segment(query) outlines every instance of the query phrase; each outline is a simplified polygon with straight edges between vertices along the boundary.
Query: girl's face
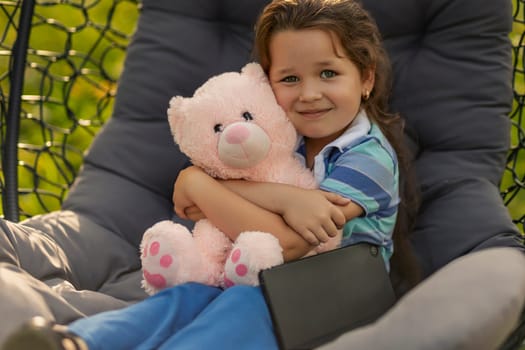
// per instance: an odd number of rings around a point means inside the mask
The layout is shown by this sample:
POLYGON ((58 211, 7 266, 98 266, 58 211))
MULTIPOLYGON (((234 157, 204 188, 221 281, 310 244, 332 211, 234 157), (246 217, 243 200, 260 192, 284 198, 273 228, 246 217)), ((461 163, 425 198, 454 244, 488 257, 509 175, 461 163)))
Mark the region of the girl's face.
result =
POLYGON ((355 118, 360 108, 361 96, 372 90, 374 81, 373 71, 367 72, 366 77, 362 77, 356 65, 345 56, 344 50, 338 38, 329 32, 319 29, 302 29, 300 30, 287 30, 275 33, 269 43, 270 62, 269 75, 270 82, 279 104, 284 110, 298 132, 309 139, 318 139, 324 146, 339 137, 355 118))

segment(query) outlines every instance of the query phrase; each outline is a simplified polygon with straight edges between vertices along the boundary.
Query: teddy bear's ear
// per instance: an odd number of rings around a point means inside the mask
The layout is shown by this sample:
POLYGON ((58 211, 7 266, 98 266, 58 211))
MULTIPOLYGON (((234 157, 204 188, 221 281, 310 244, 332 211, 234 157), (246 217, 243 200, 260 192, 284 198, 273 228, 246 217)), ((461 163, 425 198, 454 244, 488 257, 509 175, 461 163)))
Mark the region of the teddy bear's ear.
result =
POLYGON ((260 65, 260 64, 253 62, 247 64, 241 69, 241 73, 255 78, 256 79, 260 80, 262 82, 267 83, 268 81, 267 77, 264 71, 260 65))
POLYGON ((169 125, 173 136, 174 136, 176 143, 177 141, 177 135, 179 132, 179 126, 182 122, 182 118, 184 114, 182 110, 185 98, 181 96, 176 96, 171 98, 167 112, 169 125))

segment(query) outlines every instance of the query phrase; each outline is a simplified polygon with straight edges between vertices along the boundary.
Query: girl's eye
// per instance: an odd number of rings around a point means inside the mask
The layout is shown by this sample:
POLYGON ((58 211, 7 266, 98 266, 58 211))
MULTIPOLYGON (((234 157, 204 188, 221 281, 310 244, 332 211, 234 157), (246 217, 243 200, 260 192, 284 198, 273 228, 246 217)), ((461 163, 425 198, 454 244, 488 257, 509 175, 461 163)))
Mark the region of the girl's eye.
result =
POLYGON ((323 70, 320 75, 321 75, 321 78, 325 79, 334 77, 337 74, 334 71, 330 70, 323 70))
POLYGON ((247 121, 249 121, 253 120, 253 117, 250 112, 244 112, 243 114, 243 118, 247 121))
POLYGON ((295 76, 288 76, 286 77, 281 80, 282 82, 291 83, 297 82, 299 79, 295 76))
POLYGON ((223 125, 221 124, 216 124, 214 127, 214 131, 215 133, 219 133, 223 131, 223 125))

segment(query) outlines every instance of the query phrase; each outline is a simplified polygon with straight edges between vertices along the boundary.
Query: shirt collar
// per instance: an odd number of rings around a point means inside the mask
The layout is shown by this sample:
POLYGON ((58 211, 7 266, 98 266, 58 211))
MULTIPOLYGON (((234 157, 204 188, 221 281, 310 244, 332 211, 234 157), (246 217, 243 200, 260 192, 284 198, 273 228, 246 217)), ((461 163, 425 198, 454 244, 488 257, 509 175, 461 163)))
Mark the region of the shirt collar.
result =
MULTIPOLYGON (((320 153, 323 154, 326 150, 334 147, 340 149, 338 150, 342 152, 345 147, 346 147, 354 141, 368 134, 371 128, 371 124, 365 110, 360 108, 360 110, 352 122, 347 128, 342 135, 333 141, 326 145, 320 153)), ((304 136, 299 135, 296 145, 296 149, 300 149, 300 146, 304 144, 304 136)))

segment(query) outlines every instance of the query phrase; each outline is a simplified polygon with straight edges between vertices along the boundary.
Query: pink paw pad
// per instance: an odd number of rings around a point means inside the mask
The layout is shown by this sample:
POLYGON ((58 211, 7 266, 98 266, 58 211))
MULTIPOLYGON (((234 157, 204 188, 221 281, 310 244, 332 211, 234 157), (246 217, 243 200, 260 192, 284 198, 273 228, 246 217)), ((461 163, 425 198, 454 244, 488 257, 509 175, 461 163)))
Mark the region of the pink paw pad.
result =
POLYGON ((155 288, 160 289, 162 289, 166 287, 167 283, 165 278, 160 274, 151 274, 146 270, 144 270, 143 273, 144 278, 149 284, 155 288))
POLYGON ((237 263, 239 260, 241 256, 241 252, 240 249, 237 248, 232 252, 231 259, 233 263, 237 263))
POLYGON ((159 263, 160 261, 160 266, 164 267, 162 268, 166 268, 170 267, 173 261, 173 259, 171 256, 171 255, 166 254, 161 257, 159 263))
POLYGON ((160 243, 158 241, 154 241, 151 245, 149 250, 151 255, 153 256, 157 255, 160 249, 160 243))

